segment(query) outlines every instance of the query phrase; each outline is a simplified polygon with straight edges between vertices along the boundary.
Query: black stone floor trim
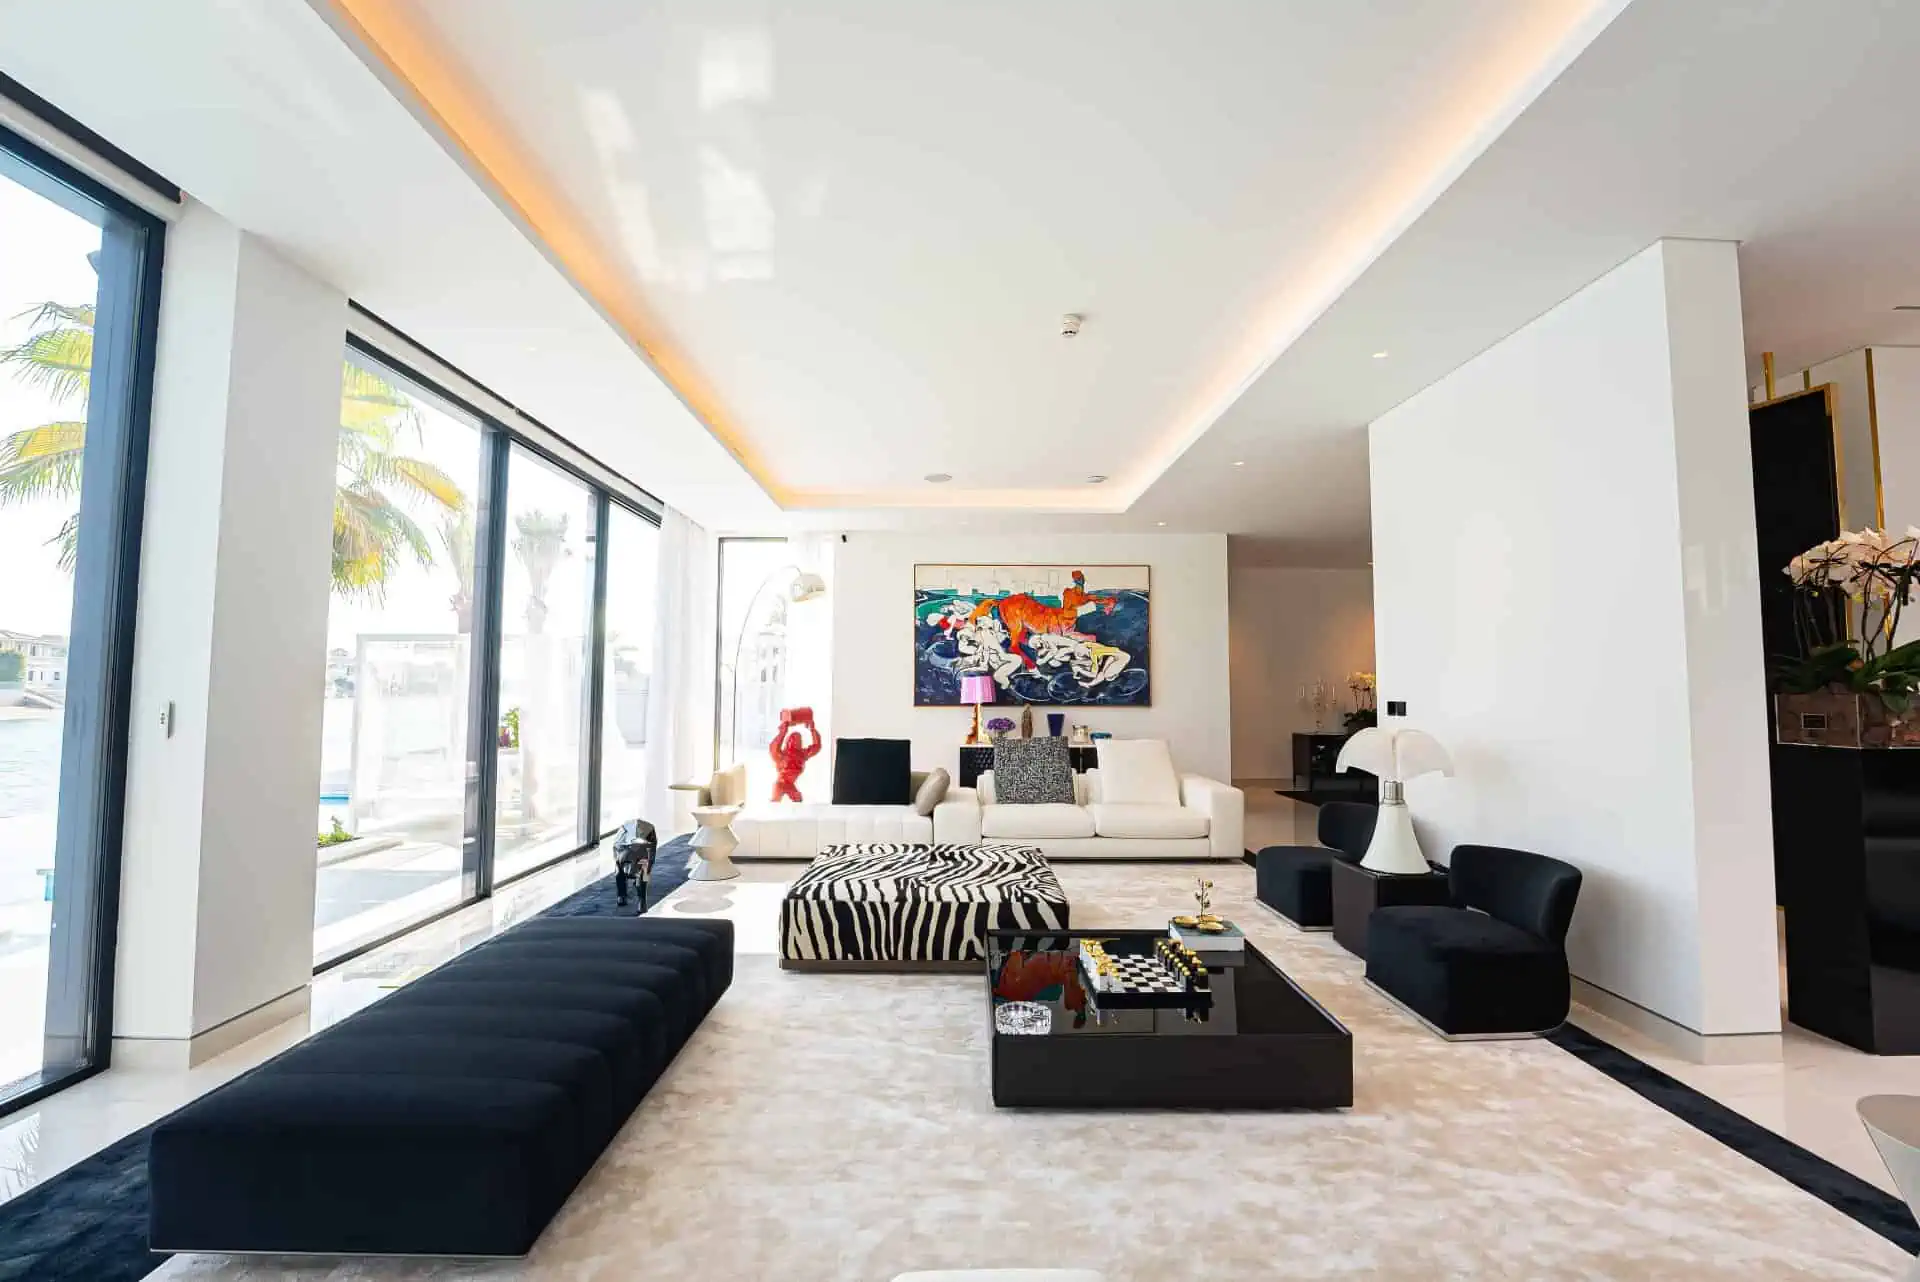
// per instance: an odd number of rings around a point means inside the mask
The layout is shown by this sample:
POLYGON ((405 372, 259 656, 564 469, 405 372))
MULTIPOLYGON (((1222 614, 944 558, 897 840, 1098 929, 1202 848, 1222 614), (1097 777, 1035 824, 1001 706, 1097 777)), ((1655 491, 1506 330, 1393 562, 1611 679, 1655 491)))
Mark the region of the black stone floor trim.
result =
POLYGON ((1547 1035, 1546 1039, 1661 1108, 1889 1240, 1911 1255, 1920 1252, 1920 1228, 1902 1200, 1751 1120, 1581 1028, 1568 1024, 1547 1035))

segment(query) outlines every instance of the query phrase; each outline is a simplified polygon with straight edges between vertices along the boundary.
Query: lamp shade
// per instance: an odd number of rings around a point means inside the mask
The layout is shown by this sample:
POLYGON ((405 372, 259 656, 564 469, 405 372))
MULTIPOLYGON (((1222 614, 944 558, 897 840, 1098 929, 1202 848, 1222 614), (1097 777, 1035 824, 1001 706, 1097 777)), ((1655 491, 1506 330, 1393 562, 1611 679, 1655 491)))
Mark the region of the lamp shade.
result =
POLYGON ((995 701, 995 684, 991 675, 984 674, 962 675, 960 682, 960 703, 964 705, 975 705, 990 704, 995 701))
POLYGON ((1418 729, 1369 727, 1354 733, 1342 747, 1336 763, 1336 770, 1363 769, 1383 780, 1404 781, 1429 773, 1453 774, 1453 766, 1449 753, 1432 735, 1418 729))

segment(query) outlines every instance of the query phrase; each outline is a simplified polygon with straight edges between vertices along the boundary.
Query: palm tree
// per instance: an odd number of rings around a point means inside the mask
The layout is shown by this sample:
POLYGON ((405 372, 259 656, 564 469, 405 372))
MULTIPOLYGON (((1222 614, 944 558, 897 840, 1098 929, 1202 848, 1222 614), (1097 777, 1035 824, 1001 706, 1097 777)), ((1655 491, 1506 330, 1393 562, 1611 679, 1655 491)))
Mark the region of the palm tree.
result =
MULTIPOLYGON (((343 362, 341 419, 337 449, 339 476, 334 499, 332 577, 336 594, 378 599, 398 559, 409 552, 424 566, 433 563, 432 546, 408 508, 423 505, 457 516, 468 509, 467 497, 444 470, 401 451, 408 437, 420 440, 420 413, 402 391, 380 375, 349 361, 343 362)), ((45 391, 57 405, 74 407, 79 415, 0 436, 0 505, 50 498, 79 499, 95 322, 94 307, 48 303, 20 315, 29 322, 29 336, 17 346, 0 347, 0 366, 9 367, 20 383, 45 391)), ((77 545, 77 511, 53 538, 62 567, 71 572, 77 545)))

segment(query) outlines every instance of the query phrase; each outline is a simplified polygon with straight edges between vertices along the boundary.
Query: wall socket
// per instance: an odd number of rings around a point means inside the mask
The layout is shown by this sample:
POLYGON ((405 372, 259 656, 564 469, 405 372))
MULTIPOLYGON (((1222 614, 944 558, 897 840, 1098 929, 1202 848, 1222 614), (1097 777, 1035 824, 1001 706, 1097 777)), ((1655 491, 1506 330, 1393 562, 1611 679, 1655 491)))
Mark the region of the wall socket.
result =
POLYGON ((1403 717, 1407 715, 1407 706, 1405 701, 1387 701, 1386 706, 1386 715, 1403 717))

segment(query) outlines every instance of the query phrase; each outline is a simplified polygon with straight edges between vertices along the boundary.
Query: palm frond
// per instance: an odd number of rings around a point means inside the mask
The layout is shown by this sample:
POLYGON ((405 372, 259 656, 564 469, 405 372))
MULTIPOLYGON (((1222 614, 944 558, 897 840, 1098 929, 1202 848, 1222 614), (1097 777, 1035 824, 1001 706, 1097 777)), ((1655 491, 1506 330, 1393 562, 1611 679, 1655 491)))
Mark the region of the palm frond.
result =
POLYGON ((57 561, 61 569, 70 575, 74 572, 77 561, 80 515, 77 511, 65 519, 56 535, 46 542, 57 549, 57 561))
POLYGON ((457 483, 439 467, 423 460, 406 456, 372 454, 363 460, 359 475, 370 486, 396 489, 410 499, 425 499, 448 511, 459 511, 466 505, 466 496, 457 483))
POLYGON ((30 328, 37 329, 52 325, 61 325, 93 329, 96 323, 96 308, 91 304, 61 304, 48 301, 16 314, 14 320, 27 320, 30 328))
POLYGON ((58 421, 15 432, 0 440, 0 505, 45 497, 76 497, 80 493, 85 435, 84 421, 58 421))
POLYGON ((336 488, 333 527, 333 575, 335 591, 344 596, 383 600, 385 584, 399 555, 409 551, 422 566, 432 565, 432 549, 426 532, 404 511, 381 494, 356 484, 336 488))
POLYGON ((382 375, 350 361, 343 361, 341 425, 345 431, 361 432, 371 429, 382 431, 389 442, 400 430, 409 430, 418 435, 421 421, 419 409, 403 390, 382 375))
POLYGON ((0 365, 14 366, 14 377, 24 385, 44 390, 55 401, 85 400, 89 390, 91 366, 93 362, 93 334, 91 329, 71 326, 33 332, 22 344, 0 349, 0 365))

